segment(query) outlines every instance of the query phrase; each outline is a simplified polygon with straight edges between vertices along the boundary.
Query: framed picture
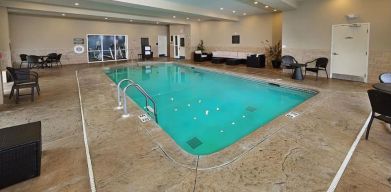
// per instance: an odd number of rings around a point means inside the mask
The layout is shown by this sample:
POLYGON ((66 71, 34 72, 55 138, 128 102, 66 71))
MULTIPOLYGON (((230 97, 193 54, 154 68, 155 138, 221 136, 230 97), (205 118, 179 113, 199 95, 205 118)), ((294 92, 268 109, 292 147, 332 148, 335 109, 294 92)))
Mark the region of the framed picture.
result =
POLYGON ((232 38, 232 44, 240 44, 240 35, 233 35, 232 38))

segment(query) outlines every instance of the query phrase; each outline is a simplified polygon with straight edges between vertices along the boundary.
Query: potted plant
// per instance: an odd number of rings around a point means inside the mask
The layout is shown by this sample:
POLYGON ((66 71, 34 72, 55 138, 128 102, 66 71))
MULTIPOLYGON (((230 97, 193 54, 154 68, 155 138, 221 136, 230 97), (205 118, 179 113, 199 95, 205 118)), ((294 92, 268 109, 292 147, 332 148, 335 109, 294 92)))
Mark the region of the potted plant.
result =
POLYGON ((273 45, 267 40, 264 42, 262 42, 264 46, 265 53, 268 55, 271 60, 273 68, 280 68, 281 64, 281 56, 282 50, 281 41, 278 42, 274 45, 273 45))
POLYGON ((205 51, 204 43, 203 40, 201 40, 197 47, 197 50, 199 50, 203 52, 205 51))

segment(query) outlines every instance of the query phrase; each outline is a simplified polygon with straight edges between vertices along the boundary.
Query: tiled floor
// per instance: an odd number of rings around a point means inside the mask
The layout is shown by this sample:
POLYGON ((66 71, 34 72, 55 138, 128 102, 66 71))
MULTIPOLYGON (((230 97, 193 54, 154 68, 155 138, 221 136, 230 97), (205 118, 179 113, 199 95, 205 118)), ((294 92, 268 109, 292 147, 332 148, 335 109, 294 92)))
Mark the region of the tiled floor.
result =
MULTIPOLYGON (((231 66, 203 63, 202 66, 269 79, 282 79, 282 82, 321 90, 319 95, 301 105, 295 110, 303 113, 294 122, 281 117, 266 126, 262 134, 270 136, 236 161, 224 167, 208 170, 196 170, 187 168, 173 162, 157 147, 156 143, 161 143, 162 132, 152 124, 146 126, 140 123, 135 116, 139 111, 133 103, 129 103, 130 110, 135 111, 132 117, 125 120, 120 118, 120 113, 114 110, 115 102, 115 89, 100 71, 101 65, 82 65, 66 66, 61 69, 40 70, 42 93, 34 103, 29 102, 29 98, 24 98, 18 106, 10 102, 0 107, 0 127, 4 127, 39 120, 43 121, 43 146, 42 173, 40 177, 7 188, 3 191, 89 191, 88 175, 84 148, 77 88, 74 70, 79 69, 82 96, 97 191, 194 191, 259 191, 325 191, 328 187, 370 111, 369 104, 365 92, 371 85, 344 81, 309 78, 303 81, 293 81, 279 70, 246 68, 245 66, 231 66)), ((391 191, 390 179, 391 175, 391 135, 381 123, 375 122, 372 129, 369 142, 362 139, 336 191, 391 191)), ((188 159, 190 163, 195 163, 195 159, 188 159)), ((177 150, 169 154, 175 156, 177 150)))

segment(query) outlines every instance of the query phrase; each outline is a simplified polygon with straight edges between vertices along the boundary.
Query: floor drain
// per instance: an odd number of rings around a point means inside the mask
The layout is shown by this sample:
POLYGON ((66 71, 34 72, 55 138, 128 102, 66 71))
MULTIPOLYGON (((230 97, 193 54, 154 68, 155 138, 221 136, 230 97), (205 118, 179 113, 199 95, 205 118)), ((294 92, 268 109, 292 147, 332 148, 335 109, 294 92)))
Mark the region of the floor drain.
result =
POLYGON ((249 106, 245 109, 250 112, 255 112, 257 109, 255 107, 249 106))
POLYGON ((290 112, 285 115, 285 116, 291 119, 293 119, 300 115, 299 113, 295 112, 290 112))
POLYGON ((138 117, 142 123, 143 123, 147 122, 151 120, 150 117, 146 114, 141 114, 143 115, 139 115, 138 117))
POLYGON ((197 137, 195 137, 187 141, 187 144, 194 149, 200 146, 202 143, 197 137))

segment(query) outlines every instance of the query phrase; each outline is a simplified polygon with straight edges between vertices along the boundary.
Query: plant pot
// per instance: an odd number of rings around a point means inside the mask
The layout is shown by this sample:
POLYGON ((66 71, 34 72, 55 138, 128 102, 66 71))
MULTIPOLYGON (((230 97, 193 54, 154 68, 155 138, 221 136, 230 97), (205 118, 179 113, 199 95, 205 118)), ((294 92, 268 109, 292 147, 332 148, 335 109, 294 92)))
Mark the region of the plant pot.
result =
POLYGON ((280 68, 281 64, 281 60, 272 60, 272 64, 273 68, 280 68))

